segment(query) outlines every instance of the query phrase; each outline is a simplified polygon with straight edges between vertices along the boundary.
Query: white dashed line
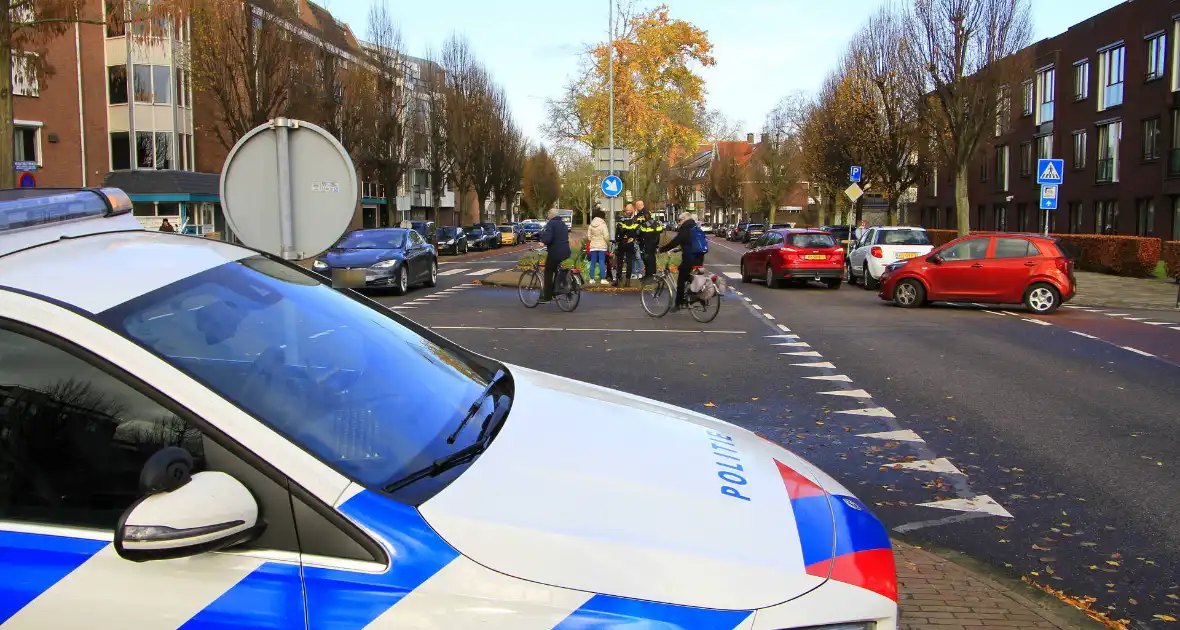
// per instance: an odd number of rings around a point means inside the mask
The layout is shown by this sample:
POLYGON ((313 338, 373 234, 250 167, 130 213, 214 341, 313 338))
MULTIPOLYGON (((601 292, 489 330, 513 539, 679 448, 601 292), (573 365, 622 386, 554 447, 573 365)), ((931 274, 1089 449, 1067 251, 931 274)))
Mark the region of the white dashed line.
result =
POLYGON ((788 356, 804 357, 813 358, 822 358, 821 353, 814 351, 802 351, 798 352, 780 353, 781 355, 788 356))
POLYGON ((496 268, 490 268, 488 269, 481 269, 469 272, 467 275, 470 276, 481 276, 490 274, 499 270, 496 268))
POLYGON ((1180 331, 1180 327, 1171 327, 1170 329, 1178 331, 1180 331))
POLYGON ((782 335, 776 335, 766 336, 766 338, 771 339, 799 339, 799 336, 795 334, 786 334, 782 335))
POLYGON ((991 314, 996 315, 1000 315, 1000 316, 1004 315, 1004 313, 990 310, 983 310, 982 312, 991 314))
POLYGON ((1145 324, 1155 326, 1163 326, 1172 324, 1172 322, 1144 322, 1145 324))
POLYGON ((877 407, 875 408, 866 408, 840 411, 834 412, 840 414, 866 416, 871 417, 894 418, 896 417, 887 408, 881 407, 877 407))
POLYGON ((764 317, 769 320, 773 320, 772 321, 776 319, 773 315, 766 313, 764 313, 764 317))
POLYGON ((410 310, 415 308, 417 308, 413 306, 397 305, 399 306, 394 306, 390 308, 393 310, 410 310))
POLYGON ((1083 332, 1077 331, 1070 331, 1071 333, 1085 338, 1092 339, 1099 339, 1098 337, 1083 332))
POLYGON ((906 429, 902 430, 863 434, 856 436, 890 441, 917 442, 924 442, 925 440, 918 434, 912 430, 906 429))
POLYGON ((792 366, 805 367, 809 367, 825 369, 835 369, 835 365, 829 362, 811 362, 807 363, 799 363, 791 364, 792 366))
POLYGON ((447 276, 459 274, 470 270, 470 268, 458 268, 454 269, 450 269, 446 271, 440 272, 436 275, 441 276, 447 276))
POLYGON ((752 302, 752 299, 748 297, 743 297, 743 300, 747 302, 752 302))
POLYGON ((744 294, 740 291, 735 290, 735 294, 739 296, 743 296, 744 294))
POLYGON ((1124 317, 1128 315, 1130 315, 1130 313, 1103 313, 1107 316, 1114 317, 1124 317))
POLYGON ((803 378, 810 380, 815 380, 850 383, 853 382, 850 376, 844 375, 824 375, 822 376, 809 376, 803 378))
POLYGON ((790 330, 787 326, 780 324, 779 323, 778 327, 781 331, 786 332, 791 332, 791 328, 790 330))
POLYGON ((1051 323, 1040 320, 1032 319, 1028 318, 1024 318, 1023 321, 1029 322, 1043 326, 1052 326, 1051 323))
POLYGON ((727 278, 734 279, 741 279, 742 275, 738 272, 727 271, 723 273, 727 278))
POLYGON ((886 467, 917 471, 964 475, 961 471, 945 458, 937 458, 932 460, 923 460, 891 464, 886 467))
POLYGON ((1143 322, 1150 318, 1130 317, 1123 318, 1129 321, 1143 322))
POLYGON ((835 391, 819 392, 819 394, 857 398, 871 398, 871 394, 863 389, 857 389, 855 390, 839 390, 835 391))
POLYGON ((780 344, 775 344, 776 346, 785 347, 792 347, 809 348, 811 347, 809 343, 801 341, 796 341, 794 342, 788 342, 780 344))
POLYGON ((1154 359, 1155 355, 1132 347, 1124 346, 1119 346, 1123 349, 1146 357, 1151 357, 1154 359))
POLYGON ((751 306, 756 310, 762 311, 764 309, 760 305, 754 304, 751 306))

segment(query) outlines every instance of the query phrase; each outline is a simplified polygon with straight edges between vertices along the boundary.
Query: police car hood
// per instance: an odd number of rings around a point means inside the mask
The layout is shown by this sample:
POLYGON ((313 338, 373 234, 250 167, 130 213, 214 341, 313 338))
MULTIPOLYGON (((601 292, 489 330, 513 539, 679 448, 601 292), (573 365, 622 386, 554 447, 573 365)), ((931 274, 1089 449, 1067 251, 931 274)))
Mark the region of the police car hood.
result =
POLYGON ((832 516, 823 486, 837 494, 847 494, 831 479, 788 451, 743 429, 693 412, 632 395, 511 366, 516 388, 510 415, 489 449, 454 482, 419 508, 426 521, 459 552, 490 569, 526 580, 609 595, 706 608, 750 610, 775 605, 806 593, 826 581, 834 542, 832 516), (805 509, 797 509, 789 491, 792 486, 819 496, 805 509))

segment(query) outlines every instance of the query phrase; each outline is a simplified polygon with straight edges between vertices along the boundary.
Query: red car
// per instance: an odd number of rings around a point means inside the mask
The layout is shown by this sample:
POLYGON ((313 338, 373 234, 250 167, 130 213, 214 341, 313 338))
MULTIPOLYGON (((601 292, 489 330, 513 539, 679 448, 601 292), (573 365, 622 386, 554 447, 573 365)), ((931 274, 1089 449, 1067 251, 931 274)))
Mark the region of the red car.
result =
POLYGON ((804 285, 809 280, 823 281, 830 289, 839 289, 842 282, 844 266, 844 249, 829 232, 811 229, 780 229, 770 231, 760 236, 749 245, 750 251, 743 255, 741 262, 742 281, 748 283, 755 277, 763 278, 768 287, 775 288, 783 281, 804 285))
POLYGON ((934 250, 927 256, 894 263, 888 266, 880 279, 879 298, 910 309, 934 301, 961 301, 1000 304, 1023 304, 1035 314, 1050 314, 1074 297, 1076 286, 1072 260, 1063 253, 1055 239, 1033 234, 1004 234, 971 235, 954 240, 934 250))

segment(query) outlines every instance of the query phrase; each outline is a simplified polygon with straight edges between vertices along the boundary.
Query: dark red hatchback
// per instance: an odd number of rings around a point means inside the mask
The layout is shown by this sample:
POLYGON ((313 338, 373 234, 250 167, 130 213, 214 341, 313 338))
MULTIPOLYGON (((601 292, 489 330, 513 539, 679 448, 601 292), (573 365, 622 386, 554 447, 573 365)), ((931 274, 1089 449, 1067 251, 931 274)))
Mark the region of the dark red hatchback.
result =
POLYGON ((812 280, 823 281, 830 289, 839 289, 842 282, 844 266, 844 249, 829 232, 813 229, 779 229, 765 233, 750 244, 750 251, 743 255, 741 262, 742 281, 748 283, 755 277, 764 279, 768 287, 775 288, 783 281, 802 284, 812 280))
POLYGON ((1031 234, 973 234, 954 240, 934 250, 928 255, 888 265, 880 280, 879 297, 902 307, 912 308, 936 301, 960 301, 996 304, 1023 304, 1035 314, 1050 314, 1074 297, 1076 289, 1072 259, 1065 255, 1054 238, 1031 234))

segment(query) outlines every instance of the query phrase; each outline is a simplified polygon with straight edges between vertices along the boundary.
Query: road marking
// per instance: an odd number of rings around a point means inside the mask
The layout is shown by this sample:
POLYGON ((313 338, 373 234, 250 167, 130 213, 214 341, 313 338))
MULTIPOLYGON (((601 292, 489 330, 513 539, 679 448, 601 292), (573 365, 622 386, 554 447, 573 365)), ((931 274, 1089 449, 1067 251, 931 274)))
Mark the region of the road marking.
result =
POLYGON ((1129 317, 1127 317, 1123 318, 1129 321, 1143 322, 1150 318, 1129 317))
POLYGON ((822 358, 822 356, 819 352, 813 351, 804 351, 802 352, 798 352, 780 353, 781 355, 788 356, 808 357, 817 358, 822 358))
POLYGON ((629 333, 670 333, 693 334, 719 334, 736 335, 747 334, 747 331, 720 330, 687 330, 665 329, 619 329, 597 328, 573 328, 575 329, 540 327, 493 327, 471 326, 436 326, 431 328, 435 330, 491 330, 514 331, 537 331, 560 332, 606 332, 629 333))
POLYGON ((818 392, 822 395, 828 395, 858 398, 871 398, 871 394, 862 389, 858 389, 854 390, 842 390, 823 392, 818 392))
POLYGON ((734 279, 741 279, 742 275, 738 272, 727 271, 723 273, 727 278, 734 279))
POLYGON ((1009 518, 1015 517, 989 496, 985 495, 980 495, 969 499, 952 499, 919 504, 920 506, 955 511, 984 513, 1009 518))
POLYGON ((735 288, 735 294, 739 296, 743 296, 744 295, 741 291, 737 291, 735 288))
POLYGON ((466 275, 470 276, 481 276, 490 274, 499 270, 498 268, 488 268, 486 269, 481 269, 472 271, 466 275))
POLYGON ((990 310, 983 310, 982 312, 991 314, 996 315, 1004 315, 1004 313, 990 310))
POLYGON ((492 327, 474 326, 436 326, 431 329, 438 330, 496 330, 492 327))
POLYGON ((780 324, 779 323, 778 327, 781 331, 786 332, 791 332, 791 328, 790 330, 787 326, 780 324))
POLYGON ((501 327, 496 329, 499 330, 529 331, 562 331, 565 329, 559 328, 533 327, 501 327))
POLYGON ((410 310, 415 308, 417 308, 413 306, 400 305, 391 307, 392 310, 410 310))
POLYGON ((805 379, 851 383, 852 381, 851 377, 844 375, 826 375, 822 376, 812 376, 804 377, 805 379))
POLYGON ((1143 322, 1148 325, 1159 326, 1168 325, 1172 324, 1172 322, 1143 322))
POLYGON ((1125 346, 1121 346, 1121 348, 1146 357, 1156 357, 1152 354, 1132 347, 1125 346))
POLYGON ((1023 322, 1024 321, 1044 326, 1052 326, 1051 323, 1040 320, 1033 319, 1027 318, 1023 318, 1023 322))
POLYGON ((895 468, 920 471, 924 472, 964 474, 948 460, 945 458, 938 458, 933 460, 924 460, 891 464, 886 467, 891 468, 895 468))
POLYGON ((801 341, 796 341, 794 342, 788 342, 774 345, 778 346, 807 348, 811 347, 809 343, 801 341))
POLYGON ((1091 307, 1080 306, 1074 305, 1063 305, 1063 308, 1075 309, 1080 310, 1091 310, 1091 307))
POLYGON ((773 320, 772 321, 776 319, 773 315, 766 313, 764 313, 764 317, 769 320, 773 320))
POLYGON ((633 332, 629 329, 607 329, 585 328, 581 328, 577 329, 566 329, 566 331, 577 332, 633 332))
POLYGON ((795 334, 786 334, 782 335, 773 335, 767 336, 764 338, 773 339, 799 339, 799 336, 795 334))
MULTIPOLYGON (((781 343, 773 344, 774 346, 779 347, 792 347, 797 343, 801 343, 799 342, 792 342, 790 343, 781 343)), ((796 340, 799 337, 795 337, 796 340)))
POLYGON ((861 434, 857 437, 863 437, 891 441, 918 442, 924 442, 924 439, 914 431, 909 429, 884 432, 861 434))
POLYGON ((752 308, 753 308, 760 311, 764 309, 761 306, 754 304, 753 303, 752 308))
POLYGON ((801 363, 791 364, 792 366, 805 367, 811 367, 825 369, 835 369, 835 365, 829 362, 810 362, 806 363, 801 363))
POLYGON ((1073 334, 1090 339, 1099 339, 1098 337, 1083 332, 1077 331, 1069 331, 1073 334))
POLYGON ((468 268, 456 268, 454 269, 449 269, 445 271, 440 272, 436 275, 441 276, 447 276, 454 275, 471 270, 468 268))
POLYGON ((895 418, 895 417, 887 408, 881 407, 877 407, 875 408, 865 408, 840 411, 834 412, 839 414, 856 415, 872 417, 895 418))
POLYGON ((743 300, 747 302, 752 302, 752 299, 748 297, 743 297, 743 300))
POLYGON ((1175 330, 1180 331, 1180 327, 1171 327, 1172 330, 1175 330))
POLYGON ((1129 313, 1105 313, 1105 315, 1112 317, 1123 317, 1131 314, 1129 313))

